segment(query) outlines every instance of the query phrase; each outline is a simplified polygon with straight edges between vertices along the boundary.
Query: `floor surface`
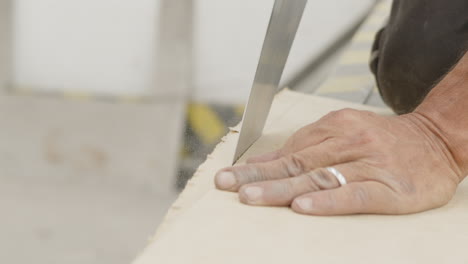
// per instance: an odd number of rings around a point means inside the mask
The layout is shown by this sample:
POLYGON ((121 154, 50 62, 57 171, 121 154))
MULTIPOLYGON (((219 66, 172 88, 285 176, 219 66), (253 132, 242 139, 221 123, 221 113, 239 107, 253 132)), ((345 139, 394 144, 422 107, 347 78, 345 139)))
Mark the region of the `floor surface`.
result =
POLYGON ((83 185, 45 184, 36 184, 17 182, 6 182, 2 180, 0 187, 0 206, 2 213, 0 229, 0 263, 71 264, 96 263, 130 263, 145 245, 174 197, 168 196, 119 191, 83 185))
POLYGON ((101 102, 81 101, 34 97, 0 96, 0 227, 0 263, 10 263, 61 264, 65 263, 110 264, 130 263, 152 235, 168 207, 175 197, 174 176, 180 140, 177 135, 184 121, 175 117, 182 116, 182 103, 168 102, 156 104, 113 104, 101 102))

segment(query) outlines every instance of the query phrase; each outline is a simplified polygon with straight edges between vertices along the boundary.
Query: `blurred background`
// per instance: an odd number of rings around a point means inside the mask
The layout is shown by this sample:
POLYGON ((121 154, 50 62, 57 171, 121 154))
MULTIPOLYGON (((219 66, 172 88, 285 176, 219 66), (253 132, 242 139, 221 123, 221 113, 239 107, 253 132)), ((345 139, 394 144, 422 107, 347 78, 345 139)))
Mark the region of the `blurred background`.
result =
MULTIPOLYGON (((230 127, 240 121, 253 79, 274 0, 132 0, 0 0, 0 263, 89 263, 112 264, 129 263, 147 243, 170 204, 201 162, 230 127)), ((281 85, 304 92, 317 93, 319 85, 336 66, 340 52, 350 45, 349 41, 378 3, 374 0, 309 0, 281 85)), ((361 101, 372 99, 373 81, 363 90, 323 92, 325 96, 361 101)), ((359 46, 361 57, 367 58, 373 35, 364 33, 359 46)), ((370 25, 374 31, 380 27, 387 13, 382 11, 370 25)), ((348 62, 366 64, 354 56, 348 62)), ((354 82, 359 88, 363 87, 362 78, 354 82)))

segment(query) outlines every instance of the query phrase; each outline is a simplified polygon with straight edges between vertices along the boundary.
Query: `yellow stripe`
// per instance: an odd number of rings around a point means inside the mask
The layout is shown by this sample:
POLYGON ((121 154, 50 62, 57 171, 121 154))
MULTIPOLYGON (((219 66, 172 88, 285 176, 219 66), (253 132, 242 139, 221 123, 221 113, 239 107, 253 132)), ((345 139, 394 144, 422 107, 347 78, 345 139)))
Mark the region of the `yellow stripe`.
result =
POLYGON ((392 1, 388 0, 387 0, 380 2, 376 7, 376 11, 381 12, 388 12, 392 9, 391 8, 392 1))
POLYGON ((57 98, 61 98, 71 100, 92 100, 96 101, 105 100, 110 100, 114 101, 118 103, 132 103, 132 104, 145 102, 149 97, 136 95, 113 95, 105 96, 99 94, 95 94, 90 92, 68 91, 52 91, 52 92, 37 90, 25 86, 23 87, 16 87, 10 91, 13 94, 23 96, 43 96, 57 98))
POLYGON ((234 113, 238 116, 243 116, 243 115, 245 108, 243 105, 237 105, 239 106, 235 106, 234 111, 234 113))
POLYGON ((356 33, 352 40, 353 43, 373 43, 376 33, 377 32, 371 31, 363 31, 356 33))
POLYGON ((12 93, 16 95, 24 96, 28 96, 33 95, 33 90, 28 88, 16 88, 12 90, 12 93))
POLYGON ((340 61, 341 66, 342 65, 350 65, 354 64, 365 65, 369 62, 370 55, 370 51, 362 51, 358 50, 360 51, 350 51, 345 53, 342 57, 340 61))
POLYGON ((369 26, 381 27, 384 26, 385 18, 386 17, 378 16, 372 16, 366 21, 366 25, 369 26))
POLYGON ((366 22, 365 23, 369 25, 374 25, 383 26, 385 19, 389 16, 391 8, 391 1, 385 0, 387 1, 383 1, 376 6, 373 12, 366 22))
POLYGON ((317 94, 332 93, 351 92, 358 91, 362 90, 365 85, 373 82, 372 75, 368 74, 362 75, 356 75, 341 77, 338 76, 330 80, 317 91, 317 94))
POLYGON ((127 103, 139 103, 143 101, 144 99, 144 97, 140 96, 122 95, 117 97, 116 97, 118 102, 127 103))
POLYGON ((202 104, 198 104, 194 103, 196 104, 191 104, 188 108, 188 118, 189 124, 192 129, 195 133, 201 140, 205 144, 214 144, 224 135, 225 131, 225 127, 223 122, 218 116, 209 106, 202 104))
MULTIPOLYGON (((349 49, 344 52, 338 64, 338 67, 342 66, 351 67, 362 67, 369 63, 370 54, 370 49, 375 37, 376 31, 378 31, 383 24, 389 13, 391 1, 385 0, 380 3, 374 10, 370 17, 365 21, 364 25, 356 34, 352 39, 352 43, 361 44, 359 49, 349 49), (369 50, 362 50, 364 46, 368 46, 369 50)), ((335 75, 319 88, 316 93, 324 95, 326 94, 349 93, 357 92, 361 91, 369 85, 374 83, 373 76, 369 73, 367 74, 362 74, 362 73, 346 75, 335 75)))

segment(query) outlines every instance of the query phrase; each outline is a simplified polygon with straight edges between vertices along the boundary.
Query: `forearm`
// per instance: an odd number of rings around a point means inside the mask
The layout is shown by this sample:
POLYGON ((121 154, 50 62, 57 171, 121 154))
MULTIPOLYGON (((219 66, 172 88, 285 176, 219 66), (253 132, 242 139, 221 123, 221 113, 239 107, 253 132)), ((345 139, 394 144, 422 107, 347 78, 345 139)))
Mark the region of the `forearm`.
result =
POLYGON ((419 114, 429 123, 429 127, 434 131, 446 145, 449 151, 459 168, 462 180, 468 172, 468 53, 466 53, 458 63, 432 91, 428 95, 421 105, 413 113, 419 114))

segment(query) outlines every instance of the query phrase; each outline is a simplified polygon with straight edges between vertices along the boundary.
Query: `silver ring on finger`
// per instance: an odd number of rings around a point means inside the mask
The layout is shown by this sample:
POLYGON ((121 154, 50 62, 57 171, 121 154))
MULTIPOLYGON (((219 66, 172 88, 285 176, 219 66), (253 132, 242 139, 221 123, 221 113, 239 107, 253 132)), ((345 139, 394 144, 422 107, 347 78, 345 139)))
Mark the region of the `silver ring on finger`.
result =
POLYGON ((333 167, 327 167, 326 169, 335 176, 338 181, 340 184, 342 186, 346 184, 347 184, 346 178, 345 178, 343 174, 338 171, 338 170, 333 167))

